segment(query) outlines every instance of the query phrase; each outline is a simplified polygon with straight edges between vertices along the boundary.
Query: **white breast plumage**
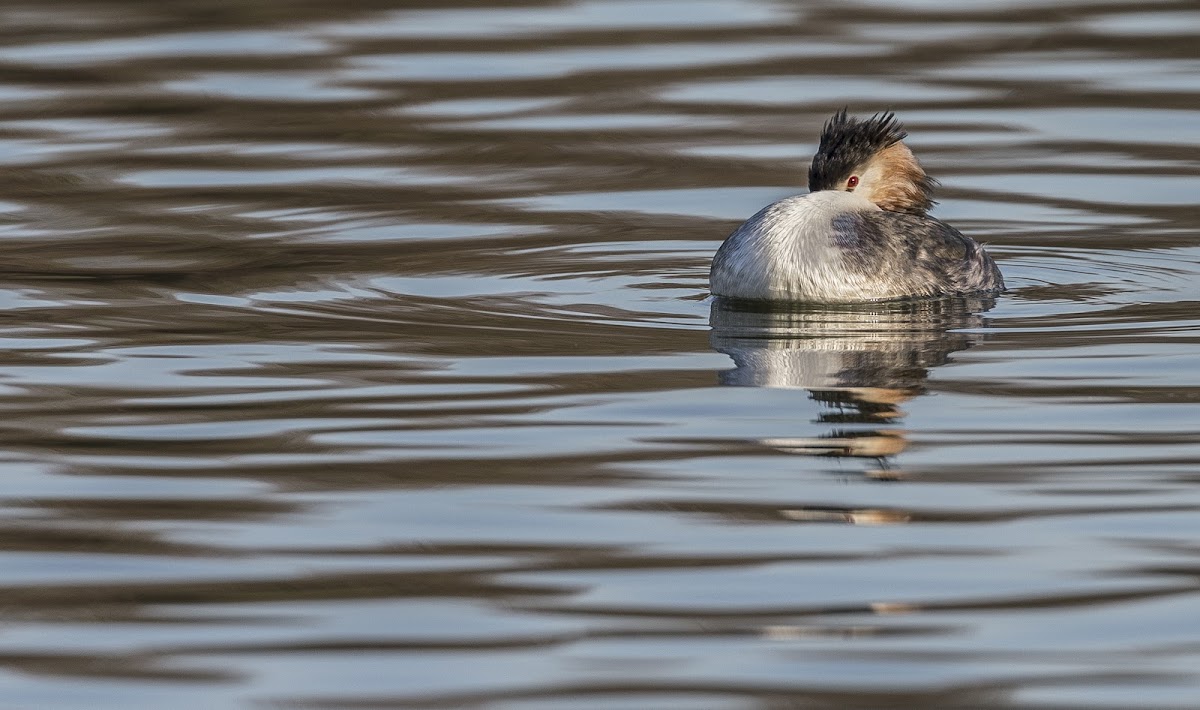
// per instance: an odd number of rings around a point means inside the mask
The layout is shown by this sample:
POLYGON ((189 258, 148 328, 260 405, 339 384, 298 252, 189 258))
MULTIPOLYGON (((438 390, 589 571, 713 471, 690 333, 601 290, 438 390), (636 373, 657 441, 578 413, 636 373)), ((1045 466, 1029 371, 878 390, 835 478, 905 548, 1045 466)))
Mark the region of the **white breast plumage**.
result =
POLYGON ((832 222, 836 216, 852 212, 878 211, 879 207, 868 200, 851 192, 821 191, 778 201, 768 206, 746 221, 726 239, 714 257, 710 277, 711 290, 715 295, 739 299, 842 302, 879 299, 873 291, 872 280, 844 265, 842 251, 836 243, 832 222))

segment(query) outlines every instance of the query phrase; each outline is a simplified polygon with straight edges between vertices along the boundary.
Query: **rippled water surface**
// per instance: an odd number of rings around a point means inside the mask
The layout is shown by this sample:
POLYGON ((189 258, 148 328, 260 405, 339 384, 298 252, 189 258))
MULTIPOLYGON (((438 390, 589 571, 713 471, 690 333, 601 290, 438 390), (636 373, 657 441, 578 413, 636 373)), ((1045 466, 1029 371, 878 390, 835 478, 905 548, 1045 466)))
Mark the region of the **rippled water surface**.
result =
POLYGON ((1104 0, 1073 6, 1041 0, 827 4, 762 0, 580 0, 576 2, 97 1, 0 3, 0 149, 2 496, 0 547, 0 706, 16 708, 774 708, 1192 708, 1200 705, 1200 68, 1195 2, 1104 0), (1002 298, 770 312, 730 309, 707 298, 707 263, 730 228, 771 200, 801 191, 821 121, 843 104, 862 114, 893 108, 908 125, 913 147, 943 184, 936 213, 991 247, 1012 288, 1002 298))

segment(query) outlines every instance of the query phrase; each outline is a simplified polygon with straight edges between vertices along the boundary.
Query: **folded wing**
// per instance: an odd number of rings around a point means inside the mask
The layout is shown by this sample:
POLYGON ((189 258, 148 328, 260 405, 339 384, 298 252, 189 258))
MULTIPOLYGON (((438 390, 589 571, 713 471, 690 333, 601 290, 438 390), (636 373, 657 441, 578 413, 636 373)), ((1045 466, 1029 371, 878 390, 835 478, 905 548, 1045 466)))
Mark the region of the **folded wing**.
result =
POLYGON ((997 293, 1006 289, 1001 273, 987 252, 977 243, 949 225, 929 216, 885 211, 871 211, 840 214, 833 219, 834 239, 841 249, 846 267, 869 277, 879 278, 913 294, 928 296, 997 293))

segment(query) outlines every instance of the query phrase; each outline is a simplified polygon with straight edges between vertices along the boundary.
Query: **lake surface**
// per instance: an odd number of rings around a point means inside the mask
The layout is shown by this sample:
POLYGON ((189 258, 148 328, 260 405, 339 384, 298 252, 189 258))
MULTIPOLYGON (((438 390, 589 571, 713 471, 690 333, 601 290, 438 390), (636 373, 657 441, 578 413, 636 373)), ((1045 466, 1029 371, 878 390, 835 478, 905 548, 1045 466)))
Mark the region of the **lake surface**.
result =
POLYGON ((0 705, 6 708, 471 708, 483 710, 809 708, 1192 708, 1200 706, 1200 77, 1195 3, 1025 0, 832 4, 733 0, 141 2, 0 3, 1 456, 0 705), (844 104, 859 114, 894 109, 912 133, 909 143, 943 185, 935 213, 989 246, 1011 286, 1001 298, 768 312, 727 309, 707 296, 708 260, 731 228, 767 202, 802 191, 821 122, 844 104))

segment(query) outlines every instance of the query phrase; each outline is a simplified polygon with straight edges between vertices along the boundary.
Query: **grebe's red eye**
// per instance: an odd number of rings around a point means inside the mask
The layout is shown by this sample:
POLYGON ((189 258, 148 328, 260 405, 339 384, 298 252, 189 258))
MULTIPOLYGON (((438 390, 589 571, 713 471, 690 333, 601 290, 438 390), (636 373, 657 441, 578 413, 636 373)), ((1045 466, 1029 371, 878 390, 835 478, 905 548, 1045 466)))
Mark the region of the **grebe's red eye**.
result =
POLYGON ((860 180, 858 176, 852 176, 848 178, 846 185, 847 185, 847 188, 852 189, 858 186, 860 180))

